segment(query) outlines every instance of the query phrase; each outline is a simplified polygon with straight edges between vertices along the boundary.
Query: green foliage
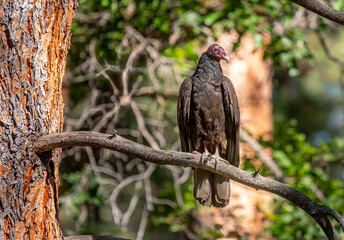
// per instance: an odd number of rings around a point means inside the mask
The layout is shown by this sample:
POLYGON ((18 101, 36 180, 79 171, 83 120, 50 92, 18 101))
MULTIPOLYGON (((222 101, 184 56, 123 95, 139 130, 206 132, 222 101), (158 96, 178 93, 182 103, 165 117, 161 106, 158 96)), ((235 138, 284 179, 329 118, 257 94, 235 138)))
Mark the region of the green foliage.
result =
POLYGON ((343 11, 344 9, 344 0, 336 0, 338 1, 334 1, 332 5, 333 8, 339 11, 343 11))
POLYGON ((69 189, 60 194, 60 201, 61 205, 60 212, 60 216, 63 220, 61 223, 64 235, 75 235, 75 231, 79 234, 92 234, 96 232, 111 235, 119 236, 123 234, 119 229, 111 224, 111 211, 107 210, 103 210, 105 203, 109 197, 109 192, 105 186, 101 186, 99 182, 95 178, 90 168, 86 165, 82 171, 76 171, 63 174, 61 179, 63 184, 62 184, 61 189, 65 188, 69 189), (80 221, 82 216, 93 216, 88 218, 84 221, 80 221), (98 213, 103 217, 99 217, 98 213))
MULTIPOLYGON (((344 147, 343 140, 339 139, 331 141, 329 144, 323 144, 318 147, 313 146, 308 143, 304 134, 300 133, 297 129, 297 123, 294 119, 288 123, 282 122, 276 122, 274 132, 274 141, 266 145, 273 148, 273 154, 275 162, 280 166, 287 179, 288 185, 296 189, 317 202, 324 202, 332 208, 340 212, 344 209, 344 202, 340 200, 344 198, 344 183, 329 176, 332 169, 332 162, 344 158, 344 147), (316 193, 325 198, 320 200, 316 197, 316 193)), ((267 230, 271 232, 277 239, 316 239, 324 234, 321 229, 310 216, 307 215, 303 210, 284 199, 276 196, 276 201, 271 208, 276 210, 267 214, 273 221, 267 230)), ((336 229, 339 230, 339 225, 336 229)))
MULTIPOLYGON (((263 146, 272 148, 274 161, 277 163, 285 175, 287 184, 301 192, 305 195, 318 203, 322 202, 339 212, 344 208, 344 202, 340 199, 344 199, 344 182, 330 176, 333 169, 338 167, 339 163, 343 168, 344 150, 344 140, 339 138, 331 141, 327 144, 322 144, 318 147, 311 145, 307 140, 304 134, 300 133, 298 129, 298 125, 296 120, 292 120, 288 122, 280 122, 276 121, 274 127, 274 140, 271 142, 260 142, 263 146), (325 198, 319 200, 316 196, 315 192, 325 198)), ((271 233, 275 239, 316 239, 324 235, 321 229, 311 217, 301 209, 283 198, 276 196, 275 202, 266 208, 266 214, 272 221, 271 225, 265 230, 271 233)), ((192 182, 190 181, 183 185, 181 190, 183 194, 184 207, 175 209, 171 208, 159 208, 152 217, 152 222, 153 226, 157 226, 161 224, 167 224, 172 232, 185 230, 189 225, 192 220, 192 212, 197 206, 192 196, 192 182)), ((200 239, 208 239, 212 237, 221 237, 218 229, 203 229, 199 234, 200 239)), ((161 197, 172 198, 172 184, 168 183, 169 188, 161 192, 161 197)), ((254 171, 250 159, 246 159, 243 170, 254 171)), ((272 175, 269 171, 263 167, 260 172, 264 176, 272 175)), ((341 233, 339 225, 335 228, 341 233)))
MULTIPOLYGON (((177 207, 173 208, 169 206, 158 206, 157 211, 154 212, 151 217, 151 222, 153 228, 162 224, 167 224, 171 232, 176 232, 180 231, 184 229, 189 225, 190 221, 190 211, 196 208, 196 203, 193 199, 192 192, 192 183, 190 179, 186 184, 182 185, 181 191, 183 203, 183 208, 177 207)), ((170 182, 164 182, 165 188, 158 192, 158 197, 168 199, 175 199, 174 188, 173 184, 170 182)))
MULTIPOLYGON (((263 3, 259 0, 241 1, 237 0, 233 1, 218 2, 213 6, 203 1, 149 1, 145 0, 129 1, 118 1, 104 0, 100 1, 96 0, 81 0, 78 12, 82 17, 76 18, 73 24, 73 44, 77 44, 78 48, 71 48, 72 64, 84 59, 87 55, 86 49, 90 39, 96 39, 97 56, 100 60, 116 62, 118 55, 118 46, 125 35, 124 26, 130 25, 146 37, 152 37, 166 42, 173 33, 176 27, 180 29, 181 35, 176 44, 180 46, 182 51, 192 48, 191 55, 194 54, 194 49, 212 33, 215 38, 224 31, 237 30, 240 36, 247 32, 253 35, 257 47, 264 47, 263 34, 271 36, 271 42, 267 47, 267 52, 276 65, 282 65, 287 67, 291 76, 299 75, 296 65, 297 60, 311 57, 305 45, 301 30, 292 27, 292 19, 295 5, 289 1, 282 1, 268 0, 263 3), (285 30, 276 34, 276 24, 281 24, 285 30), (108 15, 108 22, 96 15, 108 15), (85 20, 88 15, 92 18, 85 20)), ((181 57, 180 53, 176 58, 181 57)))
POLYGON ((100 185, 94 177, 89 168, 86 168, 86 170, 79 172, 75 172, 63 175, 63 180, 70 185, 69 191, 66 192, 67 195, 72 193, 73 197, 69 202, 69 206, 73 214, 80 215, 80 206, 87 204, 90 204, 96 206, 100 206, 104 203, 108 196, 103 194, 98 193, 100 185))

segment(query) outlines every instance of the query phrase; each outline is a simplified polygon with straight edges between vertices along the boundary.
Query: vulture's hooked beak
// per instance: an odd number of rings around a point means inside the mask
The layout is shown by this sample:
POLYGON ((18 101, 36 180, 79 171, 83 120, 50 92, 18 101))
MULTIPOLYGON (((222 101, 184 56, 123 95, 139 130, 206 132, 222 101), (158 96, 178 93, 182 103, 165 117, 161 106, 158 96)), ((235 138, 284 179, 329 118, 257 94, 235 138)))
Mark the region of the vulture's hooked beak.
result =
POLYGON ((224 59, 228 64, 229 62, 229 56, 225 56, 224 59))

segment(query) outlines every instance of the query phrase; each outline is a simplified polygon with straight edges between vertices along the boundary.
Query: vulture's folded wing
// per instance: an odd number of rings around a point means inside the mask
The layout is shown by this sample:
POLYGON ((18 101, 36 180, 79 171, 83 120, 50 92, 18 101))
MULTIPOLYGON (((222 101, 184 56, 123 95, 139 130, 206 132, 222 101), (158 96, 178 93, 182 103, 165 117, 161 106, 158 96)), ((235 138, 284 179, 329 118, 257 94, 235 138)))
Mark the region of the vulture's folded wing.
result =
POLYGON ((191 152, 193 151, 191 142, 190 129, 190 106, 192 87, 192 82, 191 77, 187 77, 183 82, 180 88, 180 89, 177 108, 177 117, 179 129, 181 143, 182 151, 187 152, 191 152))
POLYGON ((239 135, 240 117, 238 101, 234 87, 230 79, 224 76, 223 78, 222 85, 224 108, 226 116, 226 127, 227 149, 227 159, 229 163, 237 167, 239 164, 240 159, 239 158, 239 135))

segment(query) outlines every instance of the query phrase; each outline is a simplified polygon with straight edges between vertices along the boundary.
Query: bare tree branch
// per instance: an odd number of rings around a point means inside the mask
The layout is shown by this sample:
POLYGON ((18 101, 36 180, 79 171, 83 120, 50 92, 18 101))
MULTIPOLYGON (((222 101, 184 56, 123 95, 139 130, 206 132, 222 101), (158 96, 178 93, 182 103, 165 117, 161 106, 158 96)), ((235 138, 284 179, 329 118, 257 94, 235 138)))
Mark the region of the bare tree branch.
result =
POLYGON ((130 201, 129 206, 127 210, 123 215, 123 217, 121 223, 121 227, 122 231, 127 231, 127 226, 132 215, 139 201, 140 193, 141 188, 142 190, 142 181, 138 181, 135 183, 135 187, 134 194, 130 201))
POLYGON ((334 62, 340 66, 341 67, 343 67, 344 66, 344 62, 340 59, 334 56, 329 49, 327 43, 326 45, 325 39, 322 33, 319 29, 315 29, 317 30, 314 30, 317 35, 317 36, 324 51, 328 59, 334 62))
POLYGON ((172 151, 167 151, 151 148, 131 141, 116 135, 113 136, 95 132, 81 132, 68 132, 43 136, 37 139, 33 146, 34 150, 38 153, 49 151, 56 148, 75 146, 87 146, 105 148, 121 152, 141 159, 153 163, 161 165, 176 165, 186 167, 200 168, 217 173, 257 190, 264 190, 278 195, 290 201, 301 208, 313 218, 321 227, 326 235, 330 240, 335 239, 341 239, 333 227, 327 216, 333 216, 340 224, 344 231, 344 219, 340 214, 327 206, 319 205, 295 189, 277 181, 263 177, 257 173, 253 174, 235 167, 229 164, 224 160, 217 160, 211 157, 208 161, 202 160, 202 155, 172 151))
POLYGON ((301 6, 323 17, 338 23, 342 25, 344 25, 344 13, 340 11, 338 11, 324 4, 317 0, 290 0, 301 6))
POLYGON ((145 205, 143 210, 142 213, 141 221, 139 227, 138 233, 136 239, 137 240, 143 240, 144 234, 145 234, 145 230, 147 225, 149 213, 147 207, 147 205, 145 205))

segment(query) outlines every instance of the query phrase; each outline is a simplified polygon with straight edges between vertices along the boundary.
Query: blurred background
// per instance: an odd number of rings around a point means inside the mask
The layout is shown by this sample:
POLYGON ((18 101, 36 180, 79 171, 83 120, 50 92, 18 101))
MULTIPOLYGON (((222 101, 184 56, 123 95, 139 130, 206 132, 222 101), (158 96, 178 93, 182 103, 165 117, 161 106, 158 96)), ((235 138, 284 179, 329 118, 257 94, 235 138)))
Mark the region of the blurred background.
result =
MULTIPOLYGON (((231 59, 230 63, 222 65, 225 75, 231 78, 238 94, 242 117, 241 142, 241 168, 252 172, 256 166, 260 168, 260 174, 286 183, 317 202, 325 204, 343 214, 344 206, 344 90, 344 32, 343 27, 306 10, 287 0, 254 0, 240 1, 206 0, 147 1, 80 0, 80 5, 72 27, 72 38, 63 88, 65 107, 64 131, 86 130, 111 134, 114 128, 121 136, 157 149, 180 150, 179 136, 176 118, 176 109, 179 86, 186 77, 193 74, 200 54, 212 43, 218 43, 225 48, 231 59)), ((314 220, 301 210, 284 199, 237 184, 232 184, 232 202, 224 209, 203 208, 192 198, 192 170, 173 166, 157 166, 116 152, 86 147, 73 147, 62 152, 60 199, 60 217, 64 236, 86 234, 114 236, 135 239, 326 239, 314 220)), ((344 0, 322 1, 338 10, 344 11, 344 0)))

